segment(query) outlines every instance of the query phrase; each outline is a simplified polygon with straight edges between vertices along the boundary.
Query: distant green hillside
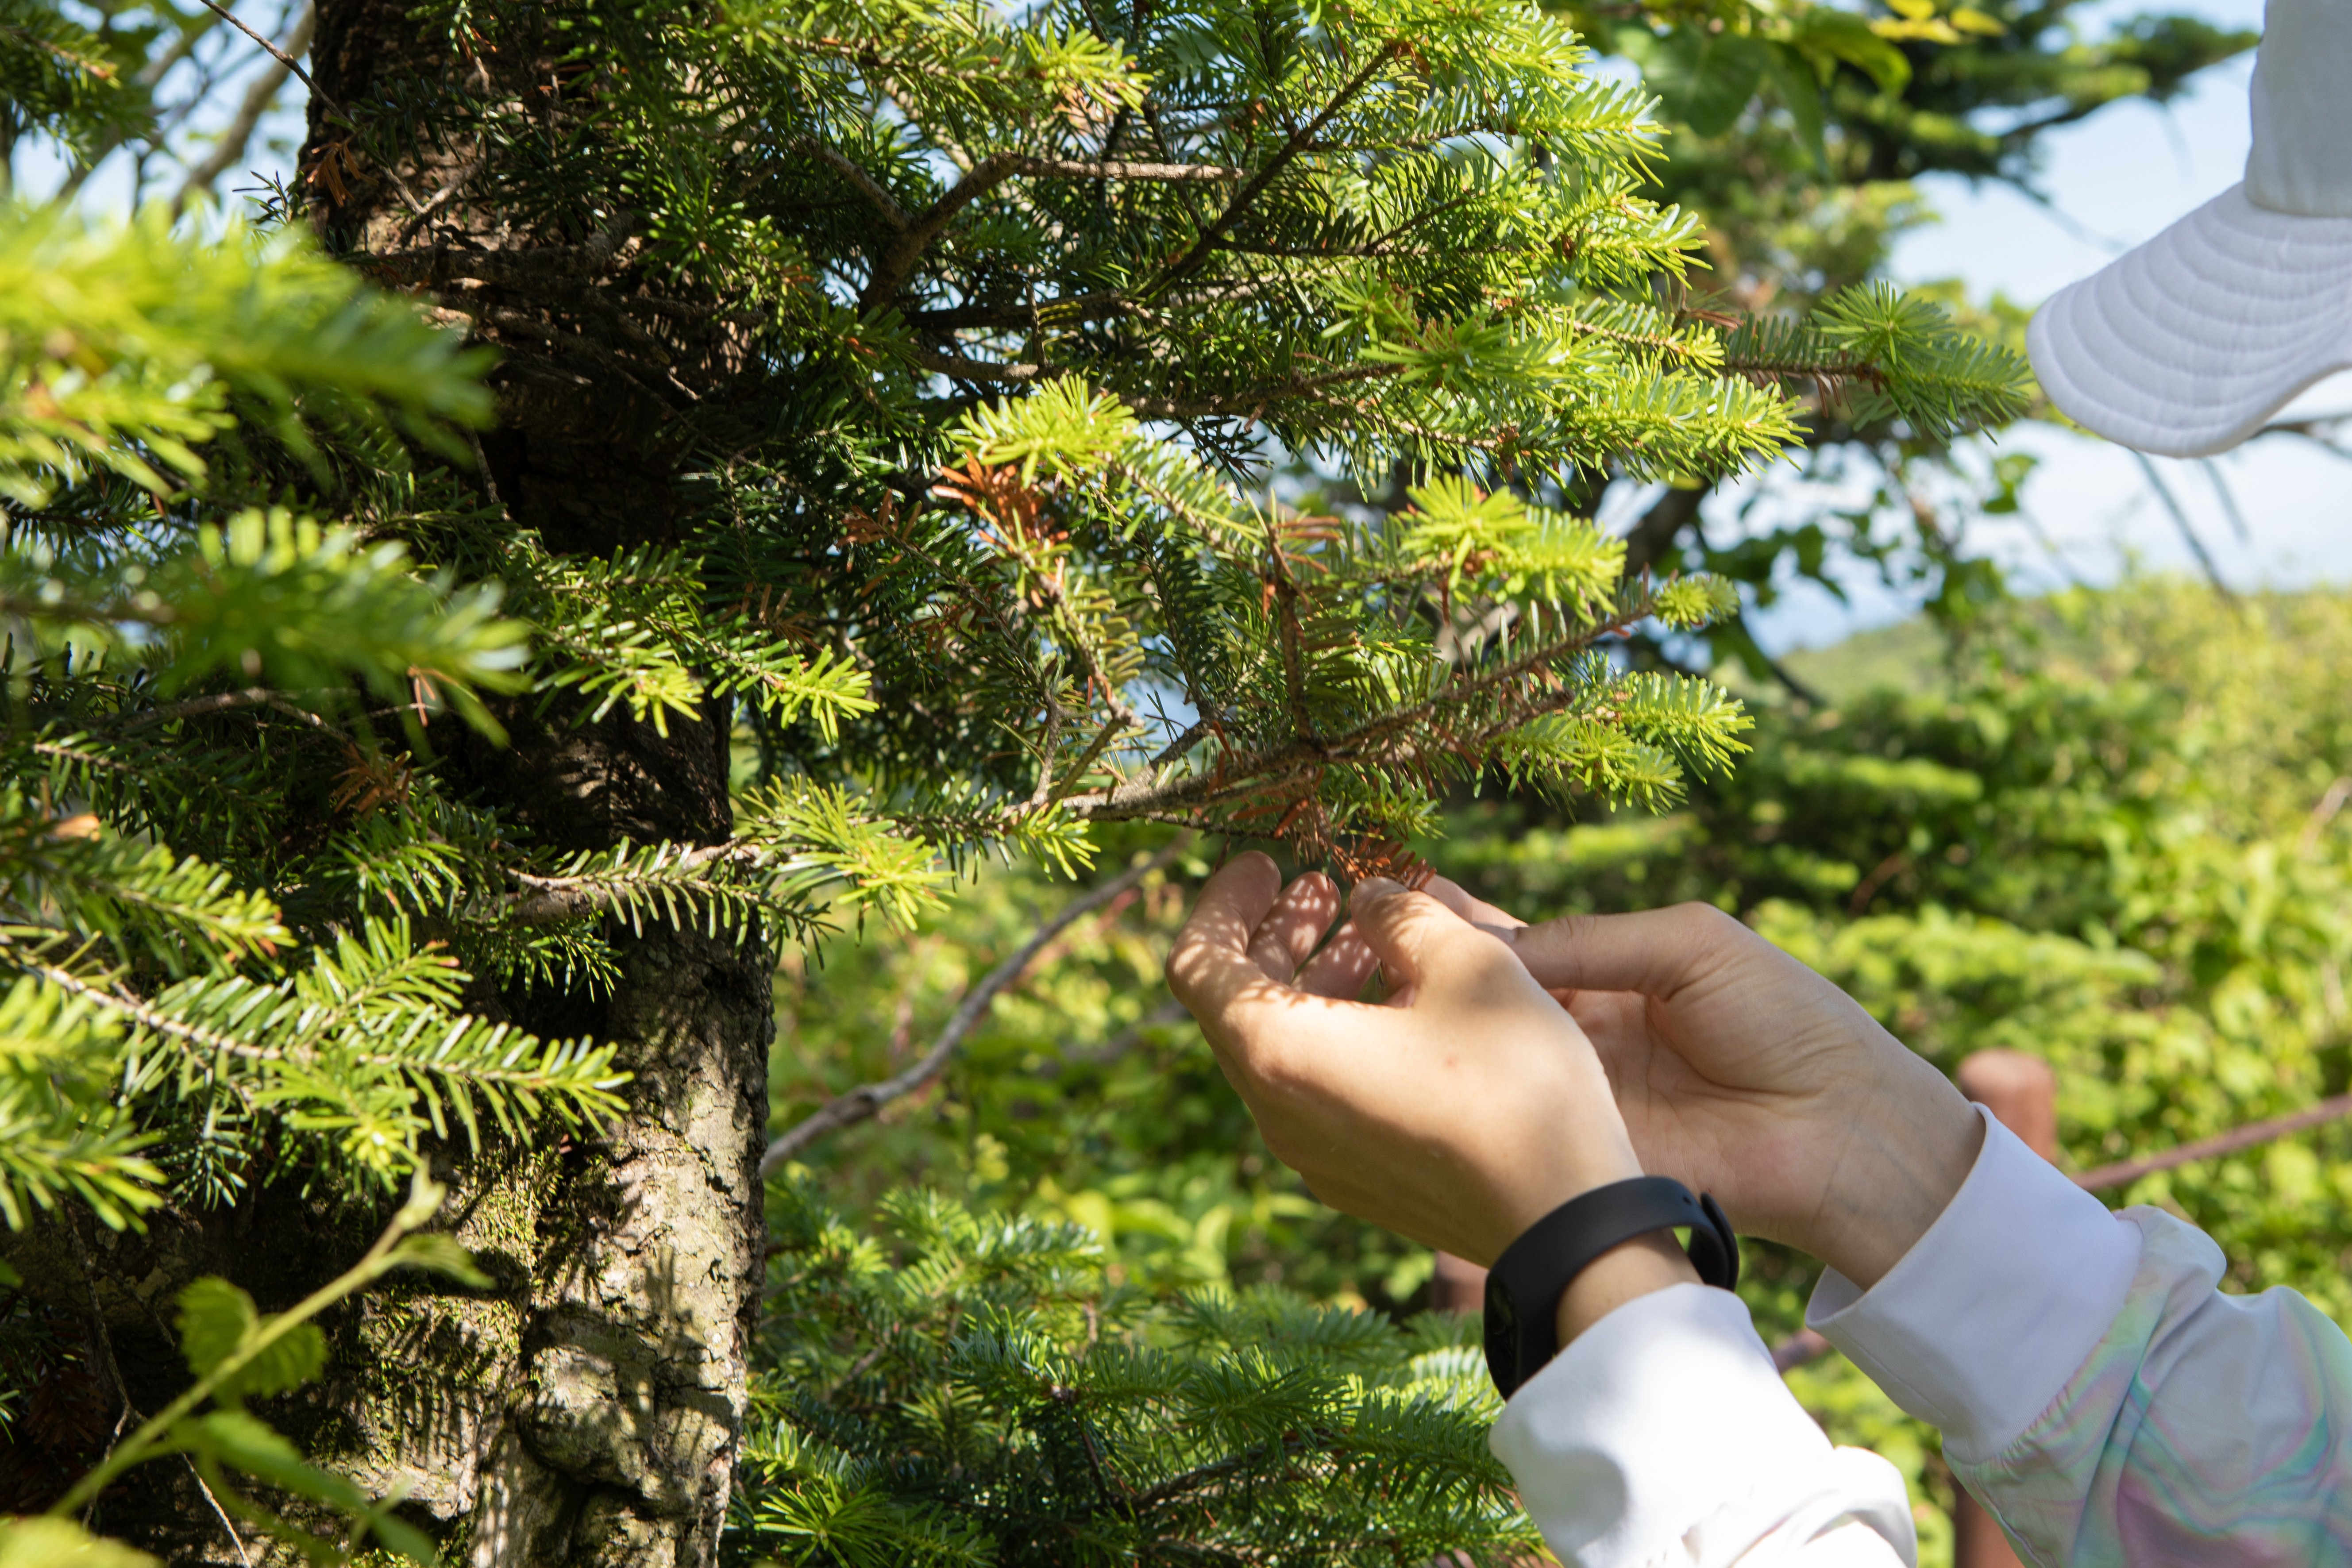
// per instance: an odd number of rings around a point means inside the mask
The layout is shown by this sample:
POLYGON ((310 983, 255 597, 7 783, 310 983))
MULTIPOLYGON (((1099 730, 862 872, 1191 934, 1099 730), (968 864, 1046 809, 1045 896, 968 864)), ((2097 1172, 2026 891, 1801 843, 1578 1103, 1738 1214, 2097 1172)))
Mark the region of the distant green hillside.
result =
POLYGON ((1923 616, 1895 625, 1861 632, 1825 648, 1793 650, 1780 662, 1797 679, 1832 702, 1843 702, 1871 689, 1893 689, 1913 693, 1924 693, 1947 688, 1946 641, 1941 630, 1923 616))

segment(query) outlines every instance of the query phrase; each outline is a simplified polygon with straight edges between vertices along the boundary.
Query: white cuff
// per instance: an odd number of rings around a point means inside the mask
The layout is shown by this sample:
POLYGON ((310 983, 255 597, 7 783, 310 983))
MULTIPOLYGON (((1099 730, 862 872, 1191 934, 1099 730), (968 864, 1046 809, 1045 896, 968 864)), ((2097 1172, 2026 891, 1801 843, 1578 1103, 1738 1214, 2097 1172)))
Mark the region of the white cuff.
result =
POLYGON ((1834 1449, 1783 1384, 1741 1301, 1729 1292, 1687 1283, 1638 1298, 1604 1316, 1516 1394, 1493 1429, 1489 1444, 1516 1479, 1521 1500, 1561 1563, 1571 1568, 1620 1568, 1672 1563, 1710 1568, 1737 1562, 1761 1541, 1800 1544, 1859 1521, 1885 1542, 1904 1563, 1916 1556, 1902 1476, 1874 1455, 1834 1449))
POLYGON ((2042 1412, 2096 1347, 2126 1300, 2139 1261, 2140 1234, 2034 1152, 1979 1105, 1986 1126, 1985 1142, 1972 1171, 1947 1209, 1888 1274, 1865 1292, 1833 1269, 1824 1272, 1809 1304, 1806 1322, 1847 1355, 1906 1411, 1943 1430, 1947 1454, 1965 1463, 1982 1463, 2010 1445, 2042 1412))

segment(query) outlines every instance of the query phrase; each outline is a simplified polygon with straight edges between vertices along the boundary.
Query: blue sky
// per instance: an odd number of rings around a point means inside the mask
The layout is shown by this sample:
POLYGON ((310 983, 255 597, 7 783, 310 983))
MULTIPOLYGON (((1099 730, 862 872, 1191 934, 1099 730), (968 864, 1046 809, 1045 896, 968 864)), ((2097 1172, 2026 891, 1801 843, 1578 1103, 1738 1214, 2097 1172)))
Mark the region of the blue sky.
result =
MULTIPOLYGON (((2054 214, 2007 187, 1937 178, 1921 185, 1944 221, 1904 238, 1894 257, 1894 273, 1906 282, 1958 277, 1979 297, 1997 289, 2021 302, 2037 302, 2214 196, 2241 178, 2249 141, 2248 57, 2206 72, 2169 108, 2123 102, 2046 139, 2044 182, 2054 214)), ((1970 540, 2010 564, 2022 584, 2112 581, 2134 560, 2145 570, 2195 570, 2192 558, 2130 453, 2101 441, 2036 426, 2003 437, 2003 449, 2029 451, 2042 460, 2023 496, 2032 522, 1984 518, 1970 525, 1970 540)), ((2153 460, 2231 584, 2292 586, 2352 581, 2352 464, 2294 437, 2267 437, 2217 461, 2247 526, 2247 540, 2238 538, 2207 470, 2196 463, 2153 460)), ((1869 584, 1852 583, 1847 606, 1816 590, 1798 590, 1759 617, 1759 636, 1775 648, 1822 645, 1859 627, 1903 617, 1916 606, 1869 584)), ((2190 10, 2234 26, 2260 26, 2260 0, 2215 0, 2176 7, 2158 2, 2128 9, 2190 10)), ((2352 410, 2352 376, 2315 386, 2291 410, 2302 414, 2352 410)))

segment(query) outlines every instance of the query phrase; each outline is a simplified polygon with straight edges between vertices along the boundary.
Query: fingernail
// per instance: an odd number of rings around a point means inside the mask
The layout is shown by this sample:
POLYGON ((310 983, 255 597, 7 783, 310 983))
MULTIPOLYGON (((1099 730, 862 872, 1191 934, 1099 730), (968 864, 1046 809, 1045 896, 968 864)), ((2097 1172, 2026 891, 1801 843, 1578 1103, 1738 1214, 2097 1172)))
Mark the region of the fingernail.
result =
POLYGON ((1360 879, 1355 884, 1350 896, 1351 904, 1365 902, 1386 897, 1405 890, 1401 883, 1386 878, 1372 877, 1360 879))

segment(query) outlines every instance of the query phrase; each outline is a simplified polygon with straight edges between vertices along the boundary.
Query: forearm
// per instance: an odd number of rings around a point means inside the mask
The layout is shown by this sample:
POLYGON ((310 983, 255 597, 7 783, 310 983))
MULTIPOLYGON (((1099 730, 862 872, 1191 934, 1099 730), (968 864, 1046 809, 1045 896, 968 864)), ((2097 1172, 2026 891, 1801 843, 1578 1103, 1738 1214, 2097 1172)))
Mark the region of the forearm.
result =
POLYGON ((2125 1306, 2095 1351, 2042 1414, 2009 1445, 1980 1459, 1950 1453, 1954 1472, 2041 1561, 2106 1568, 2145 1563, 2197 1563, 2202 1568, 2257 1568, 2346 1561, 2352 1552, 2352 1461, 2339 1434, 2352 1416, 2352 1343, 2304 1298, 2282 1289, 2253 1298, 2223 1296, 2214 1289, 2224 1261, 2210 1238, 2158 1210, 2134 1209, 2121 1219, 2142 1232, 2142 1262, 2125 1306))
POLYGON ((2336 1435, 2352 1423, 2352 1343, 2304 1300, 2284 1290, 2248 1300, 2218 1294, 2223 1259, 2209 1237, 2153 1209, 2111 1215, 2000 1128, 1988 1126, 1984 1153, 1954 1203, 1915 1248, 1868 1293, 1832 1274, 1817 1293, 1811 1320, 1911 1413, 1941 1426, 1951 1468, 2040 1564, 2198 1563, 2236 1568, 2342 1560, 2352 1548, 2352 1463, 2336 1435))
POLYGON ((1768 1562, 1783 1568, 1896 1568, 1916 1558, 1909 1505, 1901 1475, 1876 1455, 1833 1447, 1786 1390, 1737 1296, 1693 1283, 1643 1294, 1598 1319, 1513 1397, 1493 1432, 1493 1450, 1513 1472, 1523 1503, 1567 1568, 1723 1568, 1768 1562))
POLYGON ((1668 1232, 1655 1232, 1622 1243, 1584 1268, 1563 1293, 1556 1313, 1557 1342, 1565 1347, 1608 1314, 1639 1298, 1682 1284, 1698 1284, 1696 1270, 1668 1232))
POLYGON ((1839 1129, 1836 1153, 1815 1205, 1795 1208, 1780 1238, 1821 1259, 1864 1289, 1874 1284, 1907 1255, 1949 1205, 1975 1166, 1982 1146, 1984 1126, 1978 1113, 1937 1070, 1888 1037, 1872 1058, 1875 1075, 1867 1085, 1853 1087, 1826 1125, 1839 1129))

